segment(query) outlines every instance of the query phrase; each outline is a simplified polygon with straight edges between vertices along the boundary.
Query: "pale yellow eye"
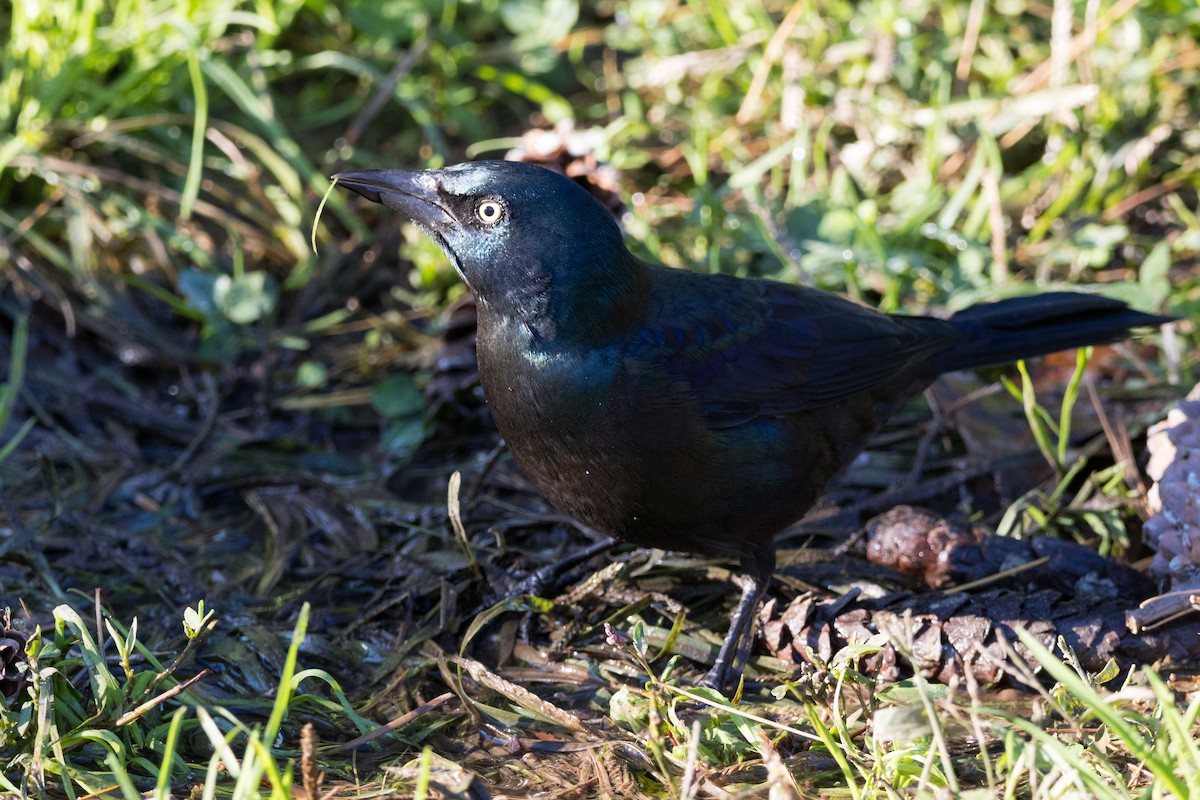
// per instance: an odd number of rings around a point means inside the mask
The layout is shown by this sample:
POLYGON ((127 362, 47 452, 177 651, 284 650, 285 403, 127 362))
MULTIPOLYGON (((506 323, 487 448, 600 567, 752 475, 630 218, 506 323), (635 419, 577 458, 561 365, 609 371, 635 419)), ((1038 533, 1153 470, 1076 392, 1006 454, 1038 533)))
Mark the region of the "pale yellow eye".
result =
POLYGON ((502 219, 504 212, 504 208, 502 204, 494 200, 484 200, 477 204, 475 211, 476 215, 481 222, 488 225, 495 225, 502 219))

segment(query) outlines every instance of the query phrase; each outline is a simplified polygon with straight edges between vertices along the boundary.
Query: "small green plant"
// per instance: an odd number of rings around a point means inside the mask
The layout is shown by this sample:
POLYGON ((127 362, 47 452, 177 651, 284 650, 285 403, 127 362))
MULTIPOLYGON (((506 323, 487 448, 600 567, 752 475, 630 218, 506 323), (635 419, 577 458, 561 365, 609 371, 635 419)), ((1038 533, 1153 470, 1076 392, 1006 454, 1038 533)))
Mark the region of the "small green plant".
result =
POLYGON ((74 798, 77 791, 93 793, 118 789, 131 800, 152 788, 160 798, 189 783, 200 786, 207 798, 220 791, 243 797, 257 797, 265 785, 273 796, 289 797, 294 764, 290 750, 280 748, 281 731, 290 709, 302 703, 320 713, 346 716, 361 734, 374 731, 376 726, 353 711, 338 682, 322 670, 297 670, 298 654, 307 627, 308 606, 301 609, 265 721, 251 722, 223 706, 210 706, 190 690, 210 673, 207 669, 182 682, 176 676, 177 669, 202 645, 219 621, 202 603, 185 612, 186 645, 171 664, 164 666, 140 639, 136 619, 126 629, 105 615, 104 628, 115 645, 120 674, 111 671, 103 642, 95 637, 76 609, 64 604, 55 609, 53 631, 36 630, 27 643, 30 683, 25 695, 0 712, 0 789, 24 796, 53 790, 74 798), (336 701, 296 693, 301 682, 316 677, 331 689, 336 701), (207 754, 182 746, 184 733, 199 733, 186 739, 208 742, 207 754))
POLYGON ((1128 685, 1116 693, 1108 693, 1094 685, 1094 679, 1072 668, 1023 629, 1017 635, 1036 663, 1058 683, 1050 695, 1054 712, 1068 722, 1057 734, 1047 730, 1045 725, 1018 715, 994 712, 1006 725, 1025 734, 1029 747, 1036 748, 1054 768, 1061 782, 1090 797, 1117 799, 1144 796, 1187 798, 1200 793, 1200 749, 1195 734, 1200 718, 1200 699, 1181 709, 1170 689, 1153 670, 1143 669, 1144 683, 1140 686, 1128 685), (1052 699, 1060 697, 1069 699, 1066 703, 1052 699))
POLYGON ((1002 383, 1012 396, 1022 403, 1027 423, 1042 454, 1060 478, 1079 468, 1078 464, 1072 465, 1067 462, 1071 436, 1072 414, 1079 396, 1079 390, 1094 348, 1087 347, 1077 349, 1075 369, 1065 388, 1059 411, 1058 420, 1054 420, 1046 409, 1037 402, 1034 384, 1024 360, 1017 363, 1022 385, 1018 388, 1008 377, 1002 378, 1002 383))
POLYGON ((200 600, 195 608, 190 608, 185 609, 183 622, 184 630, 190 644, 205 635, 216 623, 216 614, 215 610, 206 609, 204 600, 200 600))
POLYGON ((1040 488, 1032 489, 1009 506, 997 527, 997 534, 1004 536, 1022 536, 1033 532, 1072 536, 1080 540, 1093 539, 1102 555, 1117 555, 1125 551, 1130 543, 1126 521, 1133 512, 1134 498, 1125 480, 1126 465, 1119 463, 1091 473, 1085 471, 1089 464, 1088 449, 1070 458, 1072 416, 1078 401, 1082 384, 1093 348, 1082 348, 1077 351, 1074 371, 1065 388, 1057 419, 1037 401, 1033 380, 1024 361, 1019 362, 1020 387, 1005 377, 1001 381, 1010 394, 1022 404, 1027 423, 1040 452, 1056 473, 1057 479, 1053 489, 1047 493, 1040 488))
POLYGON ((27 692, 3 712, 9 731, 0 759, 5 764, 4 775, 16 773, 25 775, 21 786, 0 775, 5 790, 17 792, 45 791, 47 781, 55 781, 66 794, 73 795, 72 785, 86 792, 99 791, 116 780, 119 784, 154 782, 180 767, 169 758, 157 767, 158 755, 178 734, 179 715, 167 720, 160 706, 166 699, 189 700, 185 686, 173 674, 184 654, 169 668, 163 666, 139 639, 136 619, 126 630, 108 617, 103 626, 115 644, 121 675, 111 672, 103 641, 95 638, 81 616, 68 604, 54 608, 54 626, 51 631, 35 630, 27 646, 30 683, 27 692))

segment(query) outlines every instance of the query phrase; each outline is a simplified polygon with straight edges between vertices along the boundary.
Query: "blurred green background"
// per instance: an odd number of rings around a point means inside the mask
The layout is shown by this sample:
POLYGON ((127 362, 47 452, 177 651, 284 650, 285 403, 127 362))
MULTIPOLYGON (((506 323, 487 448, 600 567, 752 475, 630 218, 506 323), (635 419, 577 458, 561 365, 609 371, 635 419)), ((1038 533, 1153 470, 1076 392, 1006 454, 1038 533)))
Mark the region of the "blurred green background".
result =
MULTIPOLYGON (((573 125, 572 146, 617 169, 630 208, 624 222, 640 253, 671 264, 796 280, 847 293, 886 310, 965 305, 975 299, 1055 283, 1097 283, 1149 310, 1170 306, 1187 317, 1196 310, 1195 255, 1200 246, 1196 207, 1200 144, 1196 38, 1200 10, 1191 2, 816 2, 810 3, 527 0, 342 2, 22 0, 0 13, 7 28, 0 93, 0 226, 6 298, 82 304, 103 318, 105 302, 135 307, 152 319, 125 319, 145 345, 159 347, 158 327, 196 327, 202 352, 219 359, 236 358, 244 327, 268 318, 274 335, 319 336, 315 320, 333 309, 348 246, 370 235, 337 193, 317 233, 318 255, 308 247, 314 207, 333 171, 347 167, 434 166, 476 157, 500 157, 526 130, 573 125)), ((429 243, 417 238, 404 246, 411 265, 384 303, 401 307, 437 305, 459 290, 451 271, 429 243)))

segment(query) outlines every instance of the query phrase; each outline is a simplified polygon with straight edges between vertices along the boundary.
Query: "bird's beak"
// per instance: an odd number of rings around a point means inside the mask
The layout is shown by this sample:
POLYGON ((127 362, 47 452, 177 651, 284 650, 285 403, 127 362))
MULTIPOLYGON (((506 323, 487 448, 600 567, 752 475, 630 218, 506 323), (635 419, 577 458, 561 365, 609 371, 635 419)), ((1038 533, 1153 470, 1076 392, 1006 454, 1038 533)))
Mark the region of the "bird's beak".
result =
POLYGON ((344 186, 374 202, 380 203, 403 214, 424 227, 436 228, 453 222, 453 217, 443 204, 438 189, 438 180, 435 174, 429 171, 380 170, 343 172, 332 176, 337 185, 344 186))

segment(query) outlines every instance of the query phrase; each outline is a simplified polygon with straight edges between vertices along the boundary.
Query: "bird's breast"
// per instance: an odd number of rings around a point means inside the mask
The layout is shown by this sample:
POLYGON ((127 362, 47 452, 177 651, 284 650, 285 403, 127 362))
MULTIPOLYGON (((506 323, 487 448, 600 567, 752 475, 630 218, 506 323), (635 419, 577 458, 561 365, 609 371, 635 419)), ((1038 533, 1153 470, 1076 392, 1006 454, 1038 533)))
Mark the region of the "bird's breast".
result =
POLYGON ((515 323, 487 324, 481 315, 478 349, 480 376, 494 418, 518 465, 554 506, 599 531, 647 546, 742 556, 748 551, 767 550, 771 535, 802 514, 841 461, 826 445, 825 429, 842 425, 843 412, 805 412, 789 416, 756 418, 732 427, 710 426, 696 388, 632 346, 548 347, 515 323))
POLYGON ((534 447, 544 460, 584 460, 605 450, 605 441, 611 441, 613 433, 609 428, 613 402, 612 396, 620 368, 619 353, 602 348, 577 348, 549 346, 537 341, 517 323, 505 323, 480 332, 478 347, 480 377, 495 421, 515 452, 534 447))
POLYGON ((558 508, 586 524, 610 534, 636 540, 645 539, 637 531, 648 522, 663 495, 653 485, 668 478, 675 481, 695 468, 706 445, 696 413, 688 411, 678 399, 687 395, 631 374, 631 364, 620 344, 593 347, 551 346, 538 342, 516 323, 481 324, 478 346, 480 378, 496 423, 523 472, 558 508))

